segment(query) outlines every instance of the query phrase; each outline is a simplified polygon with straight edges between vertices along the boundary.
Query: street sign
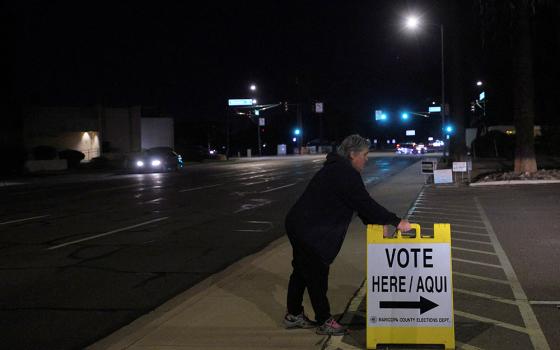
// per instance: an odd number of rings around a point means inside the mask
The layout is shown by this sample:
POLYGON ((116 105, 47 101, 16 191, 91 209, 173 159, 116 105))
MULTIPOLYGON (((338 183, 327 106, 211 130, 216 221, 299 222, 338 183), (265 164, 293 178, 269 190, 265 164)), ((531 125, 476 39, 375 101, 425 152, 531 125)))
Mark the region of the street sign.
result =
POLYGON ((424 174, 433 174, 434 170, 436 170, 437 166, 437 161, 431 160, 423 160, 421 163, 421 173, 424 174))
POLYGON ((415 130, 406 130, 406 136, 415 136, 415 130))
POLYGON ((434 184, 440 184, 453 183, 453 180, 452 169, 442 169, 440 170, 434 170, 434 184))
POLYGON ((434 236, 422 236, 419 224, 410 224, 416 232, 416 237, 403 236, 399 231, 396 237, 384 238, 382 225, 368 225, 367 234, 367 349, 377 348, 379 344, 421 344, 425 345, 442 344, 448 349, 455 349, 451 249, 451 241, 450 224, 434 224, 434 236))
POLYGON ((249 106, 253 105, 253 99, 229 99, 228 102, 228 106, 249 106))
POLYGON ((467 162, 453 162, 452 164, 453 172, 467 172, 467 162))
POLYGON ((259 118, 259 126, 265 126, 265 118, 259 118))
POLYGON ((485 99, 485 92, 481 92, 479 96, 479 100, 482 101, 485 99))
POLYGON ((315 105, 315 113, 323 113, 323 103, 321 102, 316 102, 315 105))
POLYGON ((441 112, 441 107, 439 106, 430 106, 428 110, 430 114, 431 113, 441 112))

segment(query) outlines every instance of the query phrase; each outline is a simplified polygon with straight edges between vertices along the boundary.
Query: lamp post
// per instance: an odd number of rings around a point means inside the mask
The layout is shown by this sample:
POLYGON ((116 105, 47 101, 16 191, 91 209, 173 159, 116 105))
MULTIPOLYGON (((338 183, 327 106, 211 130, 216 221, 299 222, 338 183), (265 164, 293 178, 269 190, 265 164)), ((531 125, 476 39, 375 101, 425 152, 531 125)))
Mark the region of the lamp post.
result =
MULTIPOLYGON (((256 119, 257 131, 257 135, 258 155, 262 157, 261 137, 261 133, 260 129, 261 127, 260 123, 259 110, 254 110, 254 115, 256 119)), ((249 88, 249 90, 253 93, 257 90, 257 86, 255 84, 251 84, 249 88)), ((257 100, 253 98, 253 104, 257 104, 257 100)))
MULTIPOLYGON (((429 24, 435 26, 439 26, 440 30, 441 46, 441 102, 440 106, 441 110, 441 139, 444 140, 444 144, 443 155, 445 160, 447 148, 447 141, 445 137, 445 94, 444 55, 444 29, 443 24, 435 25, 437 24, 429 24)), ((415 30, 421 25, 419 18, 415 16, 409 16, 406 20, 405 27, 410 30, 415 30)))

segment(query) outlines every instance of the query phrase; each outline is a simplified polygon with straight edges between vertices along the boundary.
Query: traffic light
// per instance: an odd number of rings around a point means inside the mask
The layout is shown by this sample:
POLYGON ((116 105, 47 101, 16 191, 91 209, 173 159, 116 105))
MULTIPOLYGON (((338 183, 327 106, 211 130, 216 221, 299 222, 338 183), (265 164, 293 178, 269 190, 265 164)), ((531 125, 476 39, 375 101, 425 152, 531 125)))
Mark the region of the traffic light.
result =
POLYGON ((446 133, 450 134, 451 133, 454 131, 454 128, 450 125, 446 126, 445 129, 446 133))
POLYGON ((297 129, 294 129, 294 135, 298 136, 299 134, 300 136, 301 130, 299 128, 295 128, 297 129))
POLYGON ((401 118, 404 120, 408 120, 409 116, 408 113, 402 113, 401 118))

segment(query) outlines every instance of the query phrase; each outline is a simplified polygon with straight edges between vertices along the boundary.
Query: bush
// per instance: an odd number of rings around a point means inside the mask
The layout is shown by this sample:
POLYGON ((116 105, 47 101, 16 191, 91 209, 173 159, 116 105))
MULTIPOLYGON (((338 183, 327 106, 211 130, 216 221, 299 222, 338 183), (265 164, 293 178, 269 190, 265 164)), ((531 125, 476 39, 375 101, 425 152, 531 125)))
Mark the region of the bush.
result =
POLYGON ((493 130, 474 140, 472 145, 474 146, 476 157, 502 157, 508 159, 513 159, 515 148, 515 136, 506 134, 497 130, 493 130))
POLYGON ((560 155, 560 142, 557 141, 560 139, 560 126, 548 125, 542 125, 541 128, 541 136, 535 138, 535 147, 536 153, 540 154, 551 155, 560 155))
POLYGON ((82 160, 85 158, 85 155, 81 152, 75 150, 67 149, 58 153, 60 159, 66 159, 68 164, 69 169, 70 168, 77 168, 82 160))
POLYGON ((22 173, 24 164, 27 159, 27 153, 23 147, 11 146, 13 147, 0 148, 0 156, 3 160, 3 164, 0 168, 0 175, 17 175, 22 173))
POLYGON ((56 148, 55 148, 51 146, 41 145, 42 146, 37 146, 32 149, 32 153, 35 160, 51 160, 57 158, 57 153, 56 148))

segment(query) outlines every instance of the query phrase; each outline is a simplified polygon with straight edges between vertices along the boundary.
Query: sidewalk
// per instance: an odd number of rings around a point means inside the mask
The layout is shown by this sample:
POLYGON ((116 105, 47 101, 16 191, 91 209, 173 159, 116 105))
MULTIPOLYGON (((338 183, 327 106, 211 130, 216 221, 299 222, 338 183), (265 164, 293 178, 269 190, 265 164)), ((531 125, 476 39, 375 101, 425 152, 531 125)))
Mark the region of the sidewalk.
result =
MULTIPOLYGON (((282 237, 257 254, 246 257, 223 271, 214 275, 127 326, 92 345, 88 349, 295 349, 319 349, 328 347, 329 338, 315 334, 314 330, 285 330, 281 323, 285 310, 286 290, 291 269, 291 247, 286 237, 282 237)), ((357 219, 352 222, 341 252, 331 267, 329 294, 333 315, 344 314, 348 303, 359 288, 365 278, 365 226, 357 219)), ((422 188, 424 179, 420 172, 420 163, 416 163, 370 190, 376 200, 398 214, 404 216, 422 188)), ((313 316, 312 309, 306 295, 305 306, 308 313, 313 316)))
MULTIPOLYGON (((408 215, 410 221, 421 225, 423 231, 431 232, 434 222, 446 222, 451 224, 455 330, 456 349, 480 350, 535 349, 541 350, 557 349, 560 342, 559 317, 560 297, 558 262, 560 258, 558 199, 560 195, 560 184, 551 183, 536 185, 508 185, 489 188, 454 185, 428 185, 423 188, 408 215)), ((328 349, 346 350, 365 349, 366 302, 365 297, 367 287, 363 286, 352 300, 341 322, 351 327, 352 333, 343 337, 333 338, 328 349)))

